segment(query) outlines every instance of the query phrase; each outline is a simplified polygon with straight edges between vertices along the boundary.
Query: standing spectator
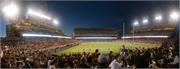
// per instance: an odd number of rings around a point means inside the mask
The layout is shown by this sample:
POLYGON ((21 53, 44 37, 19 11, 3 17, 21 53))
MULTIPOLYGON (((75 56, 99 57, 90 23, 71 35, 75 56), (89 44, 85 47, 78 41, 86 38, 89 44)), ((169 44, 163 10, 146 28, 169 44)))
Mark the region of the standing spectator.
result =
POLYGON ((98 62, 97 61, 98 57, 100 54, 98 49, 97 48, 93 54, 92 53, 92 58, 93 66, 95 66, 96 67, 98 62))
POLYGON ((0 60, 3 56, 3 51, 0 46, 0 60))
POLYGON ((81 63, 80 63, 83 68, 87 68, 88 67, 87 62, 87 57, 84 55, 83 55, 80 60, 81 63))
POLYGON ((98 62, 100 66, 98 67, 102 68, 106 68, 107 67, 108 59, 109 61, 109 56, 106 54, 101 54, 100 56, 99 54, 98 61, 98 62))
POLYGON ((108 64, 110 64, 113 59, 113 51, 109 51, 111 52, 107 55, 109 56, 108 64))
POLYGON ((126 52, 125 46, 123 45, 121 50, 120 51, 120 55, 124 57, 126 52))
POLYGON ((120 67, 124 64, 118 62, 117 59, 119 57, 115 57, 115 58, 109 65, 110 68, 113 69, 117 69, 122 68, 120 67))
POLYGON ((153 60, 152 59, 149 65, 149 68, 157 68, 156 62, 153 60))
POLYGON ((56 61, 52 61, 49 66, 48 69, 56 69, 55 62, 56 61))

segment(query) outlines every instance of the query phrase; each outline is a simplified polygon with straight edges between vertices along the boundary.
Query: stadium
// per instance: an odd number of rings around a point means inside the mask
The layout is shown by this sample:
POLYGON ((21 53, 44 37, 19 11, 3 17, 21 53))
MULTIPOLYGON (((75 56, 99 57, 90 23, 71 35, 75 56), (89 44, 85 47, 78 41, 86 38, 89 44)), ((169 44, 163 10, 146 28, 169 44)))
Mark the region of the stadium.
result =
MULTIPOLYGON (((12 0, 9 2, 3 1, 2 12, 5 18, 10 21, 5 26, 6 32, 5 30, 6 35, 3 37, 1 37, 0 45, 1 44, 0 50, 1 68, 46 68, 50 69, 63 68, 110 68, 112 69, 129 68, 179 68, 179 12, 175 11, 166 13, 166 16, 162 14, 163 15, 156 15, 152 17, 148 17, 138 18, 132 22, 130 26, 125 23, 120 23, 123 24, 117 27, 121 27, 120 30, 116 28, 117 24, 112 27, 107 23, 108 27, 88 27, 92 24, 90 24, 84 27, 78 26, 73 28, 71 35, 67 35, 68 30, 65 30, 64 27, 58 26, 63 24, 55 18, 59 15, 57 13, 43 12, 36 9, 24 9, 23 13, 18 11, 20 11, 16 5, 16 2, 12 0), (14 12, 11 12, 13 8, 14 12), (17 14, 18 12, 21 16, 17 14), (126 29, 129 28, 130 30, 126 29)), ((62 4, 61 1, 57 4, 62 4)), ((95 24, 99 26, 103 25, 95 24)), ((88 3, 83 3, 83 5, 86 4, 88 3)), ((83 14, 82 12, 78 14, 83 14)), ((73 26, 67 27, 69 28, 73 26)))

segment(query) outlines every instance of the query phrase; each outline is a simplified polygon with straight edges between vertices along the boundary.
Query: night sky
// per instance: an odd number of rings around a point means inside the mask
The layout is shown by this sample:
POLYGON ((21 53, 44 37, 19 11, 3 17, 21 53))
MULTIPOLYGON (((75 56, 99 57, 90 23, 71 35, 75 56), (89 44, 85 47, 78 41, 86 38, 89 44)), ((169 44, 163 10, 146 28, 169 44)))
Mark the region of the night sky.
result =
POLYGON ((68 1, 49 1, 45 2, 41 1, 37 2, 38 1, 34 2, 25 2, 27 3, 35 5, 35 4, 42 5, 40 4, 45 4, 46 6, 46 11, 48 10, 49 13, 51 13, 57 17, 57 19, 61 21, 61 22, 58 27, 59 28, 64 30, 66 35, 71 36, 74 28, 80 28, 78 27, 85 28, 114 28, 118 30, 120 35, 122 34, 122 22, 126 23, 126 33, 127 33, 131 30, 133 21, 136 20, 142 20, 143 17, 149 17, 149 19, 153 19, 154 15, 158 13, 162 13, 162 15, 169 13, 171 10, 175 10, 179 9, 179 2, 175 1, 111 1, 87 1, 74 1, 76 2, 68 1))

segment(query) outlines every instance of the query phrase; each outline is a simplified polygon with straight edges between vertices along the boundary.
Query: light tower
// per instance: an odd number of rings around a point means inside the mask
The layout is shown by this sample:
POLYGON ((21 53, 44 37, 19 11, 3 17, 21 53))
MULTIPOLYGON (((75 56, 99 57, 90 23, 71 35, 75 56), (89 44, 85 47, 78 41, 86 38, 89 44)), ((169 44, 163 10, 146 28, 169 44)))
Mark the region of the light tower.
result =
POLYGON ((133 27, 133 43, 134 41, 134 26, 139 26, 139 22, 136 20, 135 22, 134 20, 133 27))

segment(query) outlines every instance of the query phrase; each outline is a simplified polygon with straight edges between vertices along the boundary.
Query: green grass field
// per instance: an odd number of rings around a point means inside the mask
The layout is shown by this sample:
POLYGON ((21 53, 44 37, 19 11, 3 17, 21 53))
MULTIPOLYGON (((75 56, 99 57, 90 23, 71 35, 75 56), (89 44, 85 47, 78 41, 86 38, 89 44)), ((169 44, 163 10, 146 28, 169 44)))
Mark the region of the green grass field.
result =
POLYGON ((125 48, 129 49, 133 49, 132 50, 136 48, 141 48, 141 50, 144 46, 145 49, 150 48, 156 47, 159 45, 144 43, 137 43, 137 42, 133 44, 134 43, 126 42, 124 43, 121 41, 98 41, 100 42, 94 41, 95 42, 90 41, 92 42, 84 42, 77 46, 75 46, 65 50, 57 52, 57 53, 55 54, 60 55, 64 53, 66 54, 75 53, 81 52, 81 53, 85 51, 86 52, 93 52, 96 50, 94 49, 99 49, 99 52, 103 53, 107 53, 111 50, 115 53, 119 53, 119 49, 122 48, 123 43, 125 45, 125 48))

